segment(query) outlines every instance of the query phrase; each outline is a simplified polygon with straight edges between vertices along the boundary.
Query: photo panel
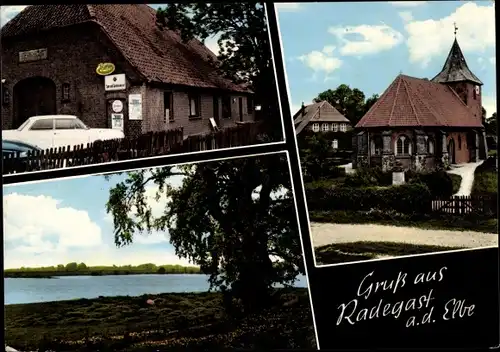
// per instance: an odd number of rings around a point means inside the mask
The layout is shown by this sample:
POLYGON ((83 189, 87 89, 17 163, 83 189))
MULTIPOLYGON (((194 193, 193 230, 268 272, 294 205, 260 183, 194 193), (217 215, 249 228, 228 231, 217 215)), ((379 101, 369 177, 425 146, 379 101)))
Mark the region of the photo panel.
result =
POLYGON ((18 351, 36 350, 79 351, 89 350, 146 351, 181 348, 310 349, 317 347, 301 239, 288 154, 281 152, 124 171, 4 186, 4 264, 5 344, 18 351))
POLYGON ((2 75, 1 80, 2 102, 2 142, 4 178, 29 172, 41 172, 93 165, 104 165, 159 156, 175 155, 284 142, 283 124, 270 39, 264 3, 194 3, 160 4, 91 4, 19 6, 2 6, 2 75))
POLYGON ((313 253, 308 276, 320 348, 362 348, 491 347, 499 345, 498 238, 498 190, 495 5, 492 1, 465 2, 461 1, 336 2, 276 4, 283 57, 308 212, 310 238, 304 237, 305 246, 310 245, 313 253))

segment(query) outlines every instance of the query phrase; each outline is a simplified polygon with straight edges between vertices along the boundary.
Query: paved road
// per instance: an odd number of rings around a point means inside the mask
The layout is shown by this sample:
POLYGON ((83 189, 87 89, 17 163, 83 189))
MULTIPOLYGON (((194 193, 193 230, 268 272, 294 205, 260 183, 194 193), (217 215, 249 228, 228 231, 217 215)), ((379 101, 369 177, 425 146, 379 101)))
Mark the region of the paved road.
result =
POLYGON ((498 234, 492 233, 491 234, 469 231, 431 230, 426 230, 417 228, 388 226, 367 224, 344 224, 322 223, 311 223, 311 234, 314 247, 322 246, 335 243, 343 243, 363 241, 374 241, 378 242, 382 241, 426 245, 432 245, 450 247, 462 247, 473 248, 493 246, 498 246, 498 234))
POLYGON ((474 173, 476 168, 484 162, 484 160, 478 162, 453 165, 451 170, 448 171, 448 173, 455 174, 461 176, 462 178, 461 184, 459 189, 455 196, 470 196, 472 190, 474 179, 474 173))

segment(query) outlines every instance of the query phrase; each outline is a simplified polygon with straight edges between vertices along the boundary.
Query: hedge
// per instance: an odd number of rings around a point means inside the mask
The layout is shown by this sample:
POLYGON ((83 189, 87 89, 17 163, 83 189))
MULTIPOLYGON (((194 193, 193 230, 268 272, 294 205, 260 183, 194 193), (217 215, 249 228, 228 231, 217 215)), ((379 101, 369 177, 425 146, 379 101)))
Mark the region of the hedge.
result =
POLYGON ((325 188, 318 187, 306 189, 306 197, 309 210, 337 210, 356 211, 376 209, 381 210, 390 210, 405 214, 424 214, 430 211, 431 202, 433 197, 428 187, 422 184, 416 183, 411 183, 398 186, 394 186, 385 188, 363 188, 347 187, 325 188))

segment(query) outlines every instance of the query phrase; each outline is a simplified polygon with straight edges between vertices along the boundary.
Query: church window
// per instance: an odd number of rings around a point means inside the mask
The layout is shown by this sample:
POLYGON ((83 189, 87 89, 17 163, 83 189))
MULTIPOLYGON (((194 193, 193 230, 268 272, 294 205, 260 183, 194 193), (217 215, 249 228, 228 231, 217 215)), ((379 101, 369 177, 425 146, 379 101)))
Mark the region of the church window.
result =
POLYGON ((427 153, 431 155, 434 154, 434 142, 433 140, 429 138, 427 141, 427 153))
POLYGON ((322 126, 322 130, 323 132, 327 132, 329 129, 329 124, 325 123, 323 123, 322 126))
POLYGON ((314 132, 319 132, 319 123, 314 123, 312 126, 313 133, 314 132))
POLYGON ((399 156, 407 156, 411 155, 411 142, 410 138, 404 135, 401 135, 397 138, 396 143, 395 154, 399 156))
POLYGON ((371 149, 371 155, 382 155, 383 147, 382 138, 379 136, 374 136, 373 140, 372 138, 371 149))
POLYGON ((332 123, 333 129, 334 132, 338 132, 338 124, 334 123, 333 125, 332 123))

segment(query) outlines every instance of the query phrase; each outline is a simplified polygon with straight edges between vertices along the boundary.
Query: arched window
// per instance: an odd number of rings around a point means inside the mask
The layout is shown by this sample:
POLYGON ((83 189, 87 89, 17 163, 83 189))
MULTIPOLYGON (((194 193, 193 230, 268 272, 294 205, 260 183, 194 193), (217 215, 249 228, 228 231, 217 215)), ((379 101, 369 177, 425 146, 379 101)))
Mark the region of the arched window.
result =
POLYGON ((383 147, 382 138, 379 136, 374 136, 371 141, 371 155, 382 155, 383 147))
POLYGON ((409 137, 404 135, 400 135, 397 139, 395 143, 395 155, 402 156, 407 156, 411 155, 411 141, 409 137))
POLYGON ((427 141, 427 153, 431 155, 435 154, 434 153, 434 142, 430 137, 427 141))
POLYGON ((458 138, 458 149, 461 150, 462 146, 462 142, 461 135, 459 135, 458 138))

